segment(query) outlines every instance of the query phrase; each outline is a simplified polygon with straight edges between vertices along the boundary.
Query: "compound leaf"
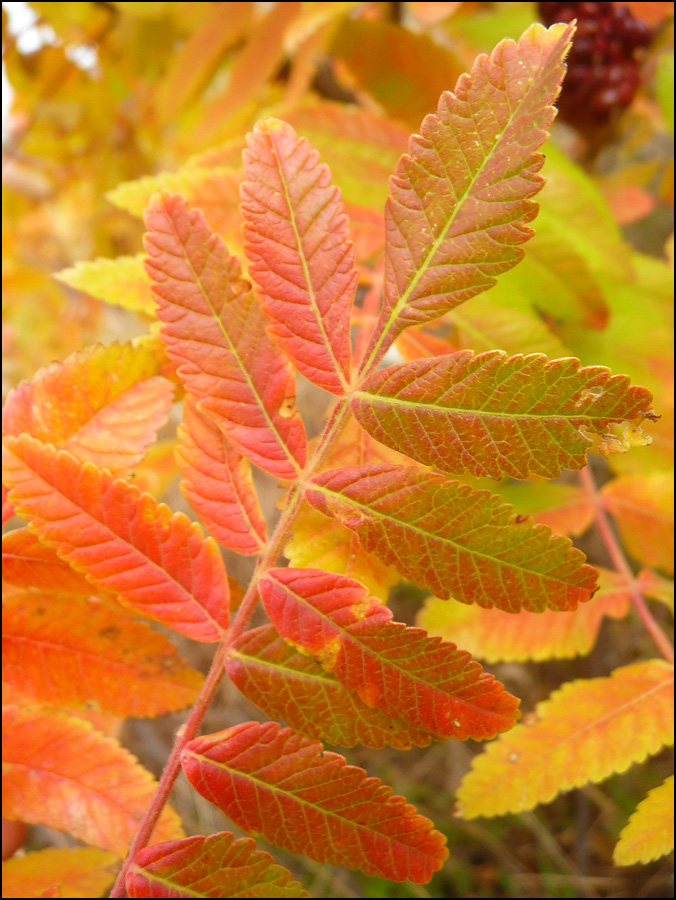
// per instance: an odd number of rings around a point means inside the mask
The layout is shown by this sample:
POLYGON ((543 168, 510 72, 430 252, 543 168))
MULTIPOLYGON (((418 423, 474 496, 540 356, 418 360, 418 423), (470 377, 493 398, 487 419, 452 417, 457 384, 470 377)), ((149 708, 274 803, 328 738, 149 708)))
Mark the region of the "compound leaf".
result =
POLYGON ((408 455, 419 462, 452 473, 469 472, 476 476, 524 478, 531 474, 549 478, 558 477, 562 468, 579 469, 586 464, 586 452, 596 444, 607 452, 621 452, 631 446, 610 429, 613 424, 635 435, 643 418, 656 418, 650 409, 651 393, 644 388, 629 385, 627 376, 613 375, 603 367, 580 368, 579 361, 571 358, 549 361, 542 354, 509 356, 497 350, 475 355, 469 350, 453 354, 398 364, 369 374, 350 403, 357 420, 374 437, 392 448, 406 447, 408 455))
POLYGON ((515 613, 523 609, 538 613, 544 609, 570 610, 591 597, 596 585, 596 572, 567 538, 552 534, 547 527, 533 524, 529 519, 517 516, 513 508, 487 491, 478 491, 419 468, 380 465, 349 467, 316 476, 309 484, 305 497, 322 513, 333 516, 357 534, 364 547, 386 563, 395 565, 404 577, 428 589, 443 600, 449 598, 515 613))
POLYGON ((3 458, 3 478, 10 489, 10 498, 18 514, 29 520, 29 528, 78 571, 83 572, 94 586, 117 594, 121 602, 195 640, 214 641, 219 640, 228 624, 228 583, 217 545, 209 537, 205 540, 199 527, 181 513, 172 514, 167 506, 142 493, 133 485, 89 463, 82 464, 71 455, 23 434, 18 438, 6 437, 3 458))
POLYGON ((178 430, 180 442, 177 453, 179 467, 182 477, 181 490, 185 498, 199 515, 207 530, 220 544, 242 554, 258 554, 265 545, 266 531, 254 486, 249 462, 229 442, 222 432, 204 415, 198 411, 189 395, 184 404, 184 421, 178 430))
POLYGON ((288 870, 276 864, 269 854, 257 849, 254 841, 249 838, 236 839, 231 833, 223 832, 206 836, 199 835, 146 847, 136 855, 127 875, 126 886, 130 897, 174 898, 179 897, 265 897, 286 898, 311 896, 292 877, 288 870))
POLYGON ((408 749, 414 744, 425 748, 434 737, 428 732, 413 728, 401 719, 397 720, 365 704, 355 692, 349 690, 312 658, 290 646, 270 624, 245 632, 229 649, 226 665, 227 675, 244 696, 270 716, 281 718, 292 728, 307 737, 346 747, 354 747, 357 743, 377 750, 388 744, 398 749, 408 749))
POLYGON ((428 637, 425 631, 390 621, 393 613, 358 583, 343 576, 317 569, 271 569, 259 582, 259 590, 267 613, 282 637, 313 656, 349 690, 355 691, 366 704, 394 717, 402 718, 414 727, 431 732, 438 738, 487 739, 512 727, 518 716, 518 700, 505 691, 504 687, 454 644, 428 637))
POLYGON ((368 778, 362 769, 347 765, 340 755, 323 751, 322 746, 272 722, 264 723, 247 722, 213 735, 196 738, 188 744, 181 759, 185 773, 195 789, 232 819, 242 830, 262 835, 273 844, 297 854, 305 853, 312 859, 397 881, 427 882, 448 856, 443 835, 432 829, 432 823, 375 778, 368 778))
POLYGON ((168 354, 179 365, 179 375, 198 402, 198 408, 212 418, 243 455, 276 477, 294 479, 305 464, 305 434, 302 421, 295 407, 295 379, 289 361, 265 333, 264 318, 247 281, 242 280, 239 262, 228 254, 221 238, 210 230, 200 210, 190 209, 180 196, 160 192, 147 210, 145 246, 149 255, 147 267, 152 280, 168 354))
POLYGON ((194 703, 203 679, 198 672, 188 667, 169 640, 142 622, 132 620, 120 610, 80 597, 44 591, 5 592, 3 600, 3 680, 37 702, 59 707, 90 707, 122 717, 130 716, 145 717, 176 711, 194 703))
POLYGON ((637 863, 646 863, 670 852, 674 846, 674 776, 670 776, 659 786, 650 791, 645 799, 639 805, 620 834, 613 856, 614 862, 618 865, 631 865, 637 863))
POLYGON ((544 180, 538 174, 544 158, 536 149, 544 142, 555 111, 553 106, 564 74, 563 60, 571 42, 572 26, 556 25, 547 30, 535 23, 517 42, 502 40, 489 57, 481 54, 469 74, 460 76, 455 91, 442 93, 437 112, 424 118, 420 135, 413 136, 392 180, 385 215, 386 240, 384 305, 367 360, 368 367, 379 359, 404 328, 431 320, 493 285, 497 275, 513 267, 524 255, 520 246, 533 234, 527 224, 536 216, 537 204, 531 199, 541 188, 544 180))
POLYGON ((518 725, 508 734, 489 744, 483 754, 475 757, 471 771, 465 776, 458 791, 459 814, 466 818, 522 811, 552 800, 559 792, 602 780, 629 767, 673 742, 673 667, 661 660, 650 660, 616 669, 610 677, 579 680, 566 684, 537 706, 533 722, 518 725))
MULTIPOLYGON (((9 705, 3 709, 3 813, 5 817, 65 830, 88 843, 123 856, 153 795, 156 785, 151 775, 116 741, 94 730, 89 723, 52 710, 37 707, 24 709, 9 705)), ((154 835, 157 840, 181 838, 182 832, 178 818, 172 810, 165 806, 154 835)))
POLYGON ((337 187, 332 186, 330 173, 306 139, 298 137, 290 125, 270 118, 258 123, 247 139, 248 147, 243 156, 247 180, 242 184, 245 253, 250 261, 249 273, 256 286, 264 310, 272 323, 268 331, 295 363, 299 371, 312 382, 335 394, 346 393, 350 377, 350 314, 358 277, 352 246, 348 239, 348 226, 337 187))

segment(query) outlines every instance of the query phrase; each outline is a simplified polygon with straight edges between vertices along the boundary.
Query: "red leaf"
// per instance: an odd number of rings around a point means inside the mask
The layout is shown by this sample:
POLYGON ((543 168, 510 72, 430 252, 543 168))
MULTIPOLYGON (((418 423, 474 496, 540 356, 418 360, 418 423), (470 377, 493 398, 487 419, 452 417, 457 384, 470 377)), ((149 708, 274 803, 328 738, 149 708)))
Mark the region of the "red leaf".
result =
POLYGON ((4 480, 10 488, 10 497, 20 515, 29 520, 31 530, 77 570, 83 572, 93 585, 117 594, 121 602, 195 640, 218 641, 228 625, 228 584, 218 547, 209 539, 204 539, 198 526, 181 513, 174 513, 132 485, 89 463, 82 464, 69 454, 25 435, 16 438, 6 437, 3 458, 4 480))
POLYGON ((2 575, 3 581, 21 588, 35 588, 47 590, 56 590, 70 594, 89 596, 92 592, 91 584, 59 557, 54 549, 45 545, 27 528, 18 528, 2 536, 2 575))
POLYGON ((545 158, 535 150, 545 141, 564 72, 562 61, 570 45, 572 26, 554 25, 548 31, 536 23, 517 42, 503 40, 489 56, 479 55, 470 74, 460 76, 454 93, 442 93, 437 113, 424 118, 420 135, 414 135, 391 183, 391 196, 385 209, 386 255, 383 311, 368 356, 368 367, 379 359, 404 328, 431 320, 493 285, 497 275, 512 268, 524 255, 519 246, 533 234, 527 225, 538 212, 532 197, 542 188, 543 178, 537 174, 545 158))
POLYGON ((652 395, 644 388, 629 385, 628 376, 612 375, 605 367, 580 367, 579 361, 571 358, 549 361, 542 354, 508 356, 500 350, 475 355, 470 351, 461 351, 455 354, 397 364, 370 374, 350 404, 357 420, 373 437, 395 449, 406 447, 406 453, 417 461, 454 474, 467 471, 476 476, 526 478, 530 473, 549 478, 558 477, 562 468, 579 469, 587 463, 586 452, 598 442, 609 451, 622 450, 615 434, 606 434, 613 422, 628 427, 654 415, 650 409, 652 395))
POLYGON ((535 612, 548 608, 569 610, 592 597, 598 573, 584 562, 584 555, 565 537, 554 535, 545 526, 535 525, 529 520, 520 521, 513 508, 487 491, 478 491, 419 468, 384 466, 354 466, 316 476, 305 496, 322 513, 333 516, 357 533, 363 546, 386 563, 396 565, 404 577, 427 588, 442 600, 451 597, 466 603, 475 602, 486 608, 495 606, 510 613, 525 609, 535 612))
POLYGON ((183 769, 193 786, 247 832, 263 834, 271 843, 297 854, 304 853, 314 859, 396 881, 428 882, 447 857, 444 836, 432 829, 432 824, 376 778, 367 778, 364 770, 348 765, 340 755, 323 751, 322 746, 272 722, 263 724, 248 722, 213 735, 202 736, 189 743, 182 757, 183 769))
POLYGON ((431 743, 433 736, 428 732, 413 728, 402 720, 398 720, 366 705, 354 691, 347 690, 335 677, 307 655, 298 652, 280 637, 270 624, 247 632, 230 648, 226 666, 227 675, 243 695, 270 716, 282 718, 290 727, 307 737, 346 747, 353 747, 357 744, 378 749, 388 744, 398 749, 408 749, 413 744, 424 747, 431 743))
POLYGON ((282 637, 311 654, 349 690, 355 691, 366 704, 394 717, 401 717, 414 727, 429 731, 441 738, 488 739, 512 727, 518 717, 518 700, 504 691, 504 687, 454 644, 428 637, 426 631, 390 621, 393 613, 357 582, 344 576, 313 569, 271 569, 258 584, 267 613, 282 637))
POLYGON ((200 413, 189 395, 184 404, 184 424, 179 427, 180 444, 177 453, 182 478, 181 491, 186 499, 199 515, 209 533, 222 545, 242 554, 258 554, 266 543, 266 530, 254 486, 249 462, 233 447, 218 428, 204 415, 200 413))
POLYGON ((291 880, 291 873, 276 863, 269 854, 256 849, 255 843, 249 838, 235 839, 232 834, 225 832, 204 837, 200 835, 146 847, 136 855, 126 878, 127 891, 131 897, 175 898, 180 897, 266 897, 285 898, 310 896, 299 883, 291 880))
POLYGON ((254 133, 247 135, 248 147, 243 156, 247 179, 242 186, 245 252, 251 263, 249 272, 258 290, 263 307, 272 324, 268 331, 292 359, 301 373, 321 387, 336 394, 346 393, 350 377, 350 314, 358 277, 354 264, 354 255, 338 189, 332 186, 328 166, 319 163, 319 156, 306 139, 298 137, 291 126, 276 119, 267 119, 257 124, 254 133))
POLYGON ((295 407, 294 372, 285 357, 265 333, 264 318, 247 282, 240 277, 240 266, 235 257, 229 256, 221 238, 211 232, 200 210, 191 210, 180 196, 163 192, 156 196, 146 214, 145 246, 149 256, 147 266, 158 303, 158 315, 164 324, 161 332, 188 390, 198 399, 198 408, 212 418, 243 455, 276 477, 294 479, 304 465, 306 441, 302 421, 295 407))

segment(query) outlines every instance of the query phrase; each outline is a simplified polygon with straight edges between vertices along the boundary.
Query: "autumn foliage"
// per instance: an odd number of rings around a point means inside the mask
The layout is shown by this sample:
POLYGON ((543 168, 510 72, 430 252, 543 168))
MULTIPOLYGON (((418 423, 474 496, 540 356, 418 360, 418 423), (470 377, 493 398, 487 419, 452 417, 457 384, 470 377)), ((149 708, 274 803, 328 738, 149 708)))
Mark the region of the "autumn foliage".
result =
MULTIPOLYGON (((157 130, 179 121, 176 153, 196 153, 180 169, 128 180, 108 194, 116 206, 144 218, 143 251, 63 267, 56 277, 66 286, 138 315, 148 326, 140 337, 90 345, 31 373, 8 394, 3 414, 3 521, 25 520, 3 536, 5 730, 3 816, 64 830, 88 846, 36 851, 7 862, 8 896, 91 896, 113 887, 111 896, 310 896, 293 874, 252 841, 227 832, 189 836, 167 801, 180 769, 197 792, 244 832, 291 854, 398 882, 428 883, 453 853, 446 834, 385 783, 331 748, 429 748, 447 741, 488 741, 458 785, 455 814, 466 819, 526 812, 568 790, 603 781, 673 743, 673 651, 645 597, 669 604, 671 467, 665 263, 629 252, 596 186, 558 147, 541 152, 554 120, 574 25, 534 25, 472 61, 467 74, 432 40, 371 16, 345 18, 356 4, 276 4, 253 29, 254 4, 202 4, 192 33, 176 18, 183 41, 152 102, 157 130), (563 659, 590 653, 605 619, 625 620, 633 608, 645 628, 646 642, 595 678, 570 678, 521 719, 519 698, 479 662, 563 659), (441 95, 418 127, 416 101, 390 108, 354 47, 377 47, 386 38, 405 42, 411 95, 426 53, 440 53, 441 95), (119 741, 118 718, 155 716, 192 706, 158 783, 119 741), (305 95, 317 56, 330 51, 356 94, 376 98, 360 108, 305 95), (220 680, 224 677, 266 716, 198 734, 220 680), (403 582, 426 592, 415 625, 395 621, 389 589, 403 582), (217 648, 204 679, 179 653, 170 633, 217 648), (613 568, 592 565, 572 541, 595 522, 613 568), (236 47, 227 87, 195 105, 218 61, 236 47), (296 50, 283 104, 274 99, 285 34, 296 50), (226 571, 237 556, 254 558, 249 583, 240 586, 226 571), (644 354, 633 358, 636 323, 625 310, 642 302, 644 354), (160 501, 175 474, 190 516, 160 501), (280 484, 277 515, 266 510, 260 487, 280 484), (606 462, 607 483, 596 489, 590 456, 606 462), (168 442, 157 436, 179 406, 181 419, 168 442)), ((674 845, 670 780, 649 787, 614 848, 617 865, 651 861, 674 845)), ((450 4, 408 4, 424 17, 450 4)), ((105 21, 90 22, 105 47, 105 21)))

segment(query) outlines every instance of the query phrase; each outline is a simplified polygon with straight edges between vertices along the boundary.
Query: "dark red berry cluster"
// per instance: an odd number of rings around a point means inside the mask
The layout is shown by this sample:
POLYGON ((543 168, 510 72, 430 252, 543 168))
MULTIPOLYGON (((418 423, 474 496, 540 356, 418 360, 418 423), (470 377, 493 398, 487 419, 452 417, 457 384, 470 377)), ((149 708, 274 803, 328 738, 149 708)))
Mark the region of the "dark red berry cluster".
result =
POLYGON ((568 71, 558 103, 561 116, 585 132, 611 124, 632 101, 640 81, 640 70, 635 51, 651 43, 652 31, 642 22, 634 18, 628 8, 611 2, 585 2, 569 3, 543 2, 538 4, 541 19, 547 25, 557 22, 567 22, 577 19, 577 30, 568 60, 568 71))

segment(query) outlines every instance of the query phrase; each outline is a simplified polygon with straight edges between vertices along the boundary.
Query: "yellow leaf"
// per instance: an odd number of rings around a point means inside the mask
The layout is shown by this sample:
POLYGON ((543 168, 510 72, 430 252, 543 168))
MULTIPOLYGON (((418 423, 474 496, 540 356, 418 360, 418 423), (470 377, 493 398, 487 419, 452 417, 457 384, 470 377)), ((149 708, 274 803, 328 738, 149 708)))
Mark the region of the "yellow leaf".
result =
POLYGON ((613 855, 616 865, 630 865, 636 863, 646 863, 670 852, 674 846, 674 776, 670 776, 659 786, 650 791, 645 799, 638 806, 621 833, 613 855))
POLYGON ((538 804, 550 802, 558 793, 592 782, 598 782, 629 767, 673 742, 673 666, 655 659, 616 669, 610 677, 574 681, 566 684, 538 706, 533 721, 519 725, 488 746, 485 752, 474 759, 472 769, 464 778, 458 791, 458 814, 466 818, 499 815, 531 809, 538 804))

